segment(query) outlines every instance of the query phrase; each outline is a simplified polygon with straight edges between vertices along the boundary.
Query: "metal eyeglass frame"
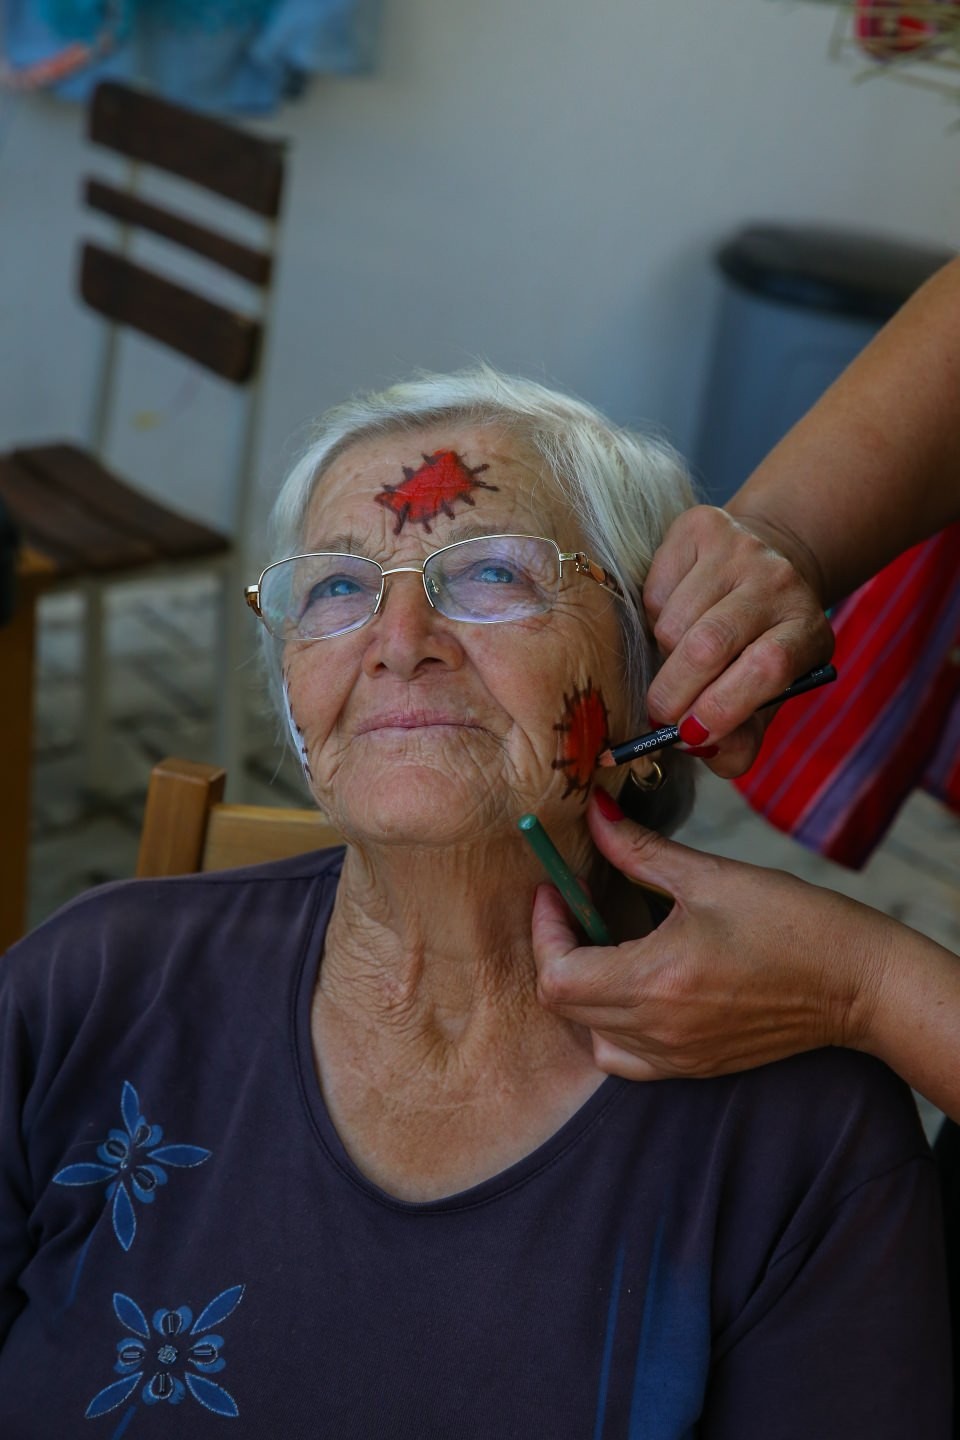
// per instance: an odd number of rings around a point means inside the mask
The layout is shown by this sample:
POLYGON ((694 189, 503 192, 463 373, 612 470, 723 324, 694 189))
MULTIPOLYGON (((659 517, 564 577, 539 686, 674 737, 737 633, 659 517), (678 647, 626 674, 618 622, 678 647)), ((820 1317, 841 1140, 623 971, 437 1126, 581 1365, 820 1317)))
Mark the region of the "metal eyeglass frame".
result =
MULTIPOLYGON (((280 565, 321 555, 342 555, 346 558, 367 560, 381 571, 381 582, 376 602, 370 614, 361 622, 327 636, 296 636, 301 643, 311 643, 335 638, 361 628, 374 619, 381 609, 386 589, 386 579, 394 574, 407 573, 420 574, 427 600, 432 609, 438 610, 429 589, 424 571, 427 564, 438 555, 481 540, 513 539, 542 541, 552 546, 558 555, 561 586, 564 562, 575 562, 576 574, 584 574, 621 600, 625 599, 622 587, 611 573, 582 551, 562 552, 556 542, 548 537, 508 533, 476 536, 440 547, 426 555, 420 564, 398 566, 387 569, 368 557, 350 555, 346 552, 306 552, 273 562, 264 568, 255 584, 244 586, 244 600, 273 637, 282 640, 286 637, 276 635, 267 622, 261 608, 261 587, 265 576, 280 565)), ((511 623, 507 621, 480 621, 458 620, 454 617, 444 616, 459 623, 511 623)))

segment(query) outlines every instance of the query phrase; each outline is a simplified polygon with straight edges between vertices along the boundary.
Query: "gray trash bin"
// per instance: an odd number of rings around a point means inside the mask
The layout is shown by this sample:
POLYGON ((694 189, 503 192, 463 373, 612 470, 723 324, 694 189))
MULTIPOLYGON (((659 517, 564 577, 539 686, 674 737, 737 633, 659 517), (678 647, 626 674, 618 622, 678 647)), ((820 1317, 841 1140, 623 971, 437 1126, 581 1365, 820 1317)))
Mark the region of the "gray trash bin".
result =
POLYGON ((694 459, 698 480, 712 503, 722 504, 743 482, 767 452, 806 411, 895 311, 932 273, 952 258, 952 252, 861 233, 818 227, 751 224, 722 245, 715 256, 724 284, 694 459))

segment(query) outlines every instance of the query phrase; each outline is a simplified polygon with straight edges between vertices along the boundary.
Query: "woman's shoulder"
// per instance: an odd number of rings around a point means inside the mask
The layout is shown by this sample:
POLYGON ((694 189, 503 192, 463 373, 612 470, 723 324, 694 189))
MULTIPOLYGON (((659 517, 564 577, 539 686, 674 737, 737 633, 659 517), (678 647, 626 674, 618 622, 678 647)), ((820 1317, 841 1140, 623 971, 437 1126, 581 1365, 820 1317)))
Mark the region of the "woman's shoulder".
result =
MULTIPOLYGON (((752 1335, 763 1351, 764 1334, 789 1333, 802 1345, 822 1325, 828 1309, 851 1316, 852 1334, 896 1329, 898 1310, 920 1305, 930 1346, 939 1347, 942 1301, 939 1205, 935 1167, 910 1089, 878 1059, 848 1050, 822 1048, 739 1075, 729 1088, 730 1123, 717 1146, 722 1174, 716 1180, 717 1243, 713 1281, 716 1361, 737 1366, 738 1347, 752 1335)), ((849 1337, 841 1325, 835 1342, 842 1348, 849 1337)))
POLYGON ((102 983, 106 974, 115 979, 127 973, 140 978, 162 966, 194 966, 215 963, 226 954, 236 958, 276 951, 278 936, 313 927, 331 907, 344 855, 339 847, 245 868, 180 876, 117 881, 98 886, 72 899, 15 945, 0 960, 0 987, 40 998, 86 991, 102 983))
POLYGON ((764 1110, 771 1110, 780 1116, 781 1124, 791 1123, 802 1129, 826 1123, 832 1127, 840 1123, 852 1124, 856 1117, 872 1117, 879 1109, 887 1115, 892 1111, 907 1117, 913 1130, 918 1108, 909 1087, 883 1062, 868 1054, 840 1047, 827 1047, 808 1051, 742 1073, 736 1080, 742 1097, 748 1089, 751 1105, 764 1110))
POLYGON ((625 1082, 607 1127, 608 1141, 623 1151, 662 1156, 679 1194, 715 1194, 721 1215, 750 1217, 763 1229, 762 1216, 795 1216, 798 1227, 815 1227, 858 1189, 913 1168, 932 1171, 932 1159, 912 1092, 883 1062, 864 1054, 832 1047, 808 1052, 756 1068, 709 1079, 682 1079, 635 1083, 625 1082))
POLYGON ((227 908, 246 892, 256 889, 259 903, 269 898, 271 890, 279 897, 286 890, 339 877, 344 851, 342 846, 250 866, 161 877, 114 880, 91 888, 68 900, 7 952, 12 956, 60 929, 113 923, 129 916, 140 917, 152 912, 174 914, 186 909, 209 913, 210 907, 227 908))
POLYGON ((743 1154, 734 1135, 749 1136, 750 1165, 731 1167, 739 1186, 747 1174, 762 1175, 767 1191, 793 1194, 806 1190, 815 1209, 834 1205, 861 1187, 914 1163, 931 1164, 930 1151, 913 1094, 905 1083, 880 1060, 851 1050, 830 1047, 800 1054, 730 1078, 728 1111, 720 1127, 730 1133, 733 1152, 743 1154))

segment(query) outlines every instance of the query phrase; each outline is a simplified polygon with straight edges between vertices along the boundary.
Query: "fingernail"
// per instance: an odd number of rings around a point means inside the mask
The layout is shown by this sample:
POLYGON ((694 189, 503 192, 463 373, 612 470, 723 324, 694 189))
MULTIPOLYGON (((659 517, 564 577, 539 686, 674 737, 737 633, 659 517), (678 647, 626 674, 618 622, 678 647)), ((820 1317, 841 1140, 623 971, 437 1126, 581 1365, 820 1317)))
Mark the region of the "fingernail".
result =
POLYGON ((604 818, 613 823, 618 823, 625 818, 624 813, 615 799, 605 790, 598 787, 593 792, 597 806, 604 818))
POLYGON ((709 732, 692 712, 678 727, 681 740, 690 746, 701 745, 709 737, 709 732))
POLYGON ((682 747, 680 753, 686 754, 694 757, 707 759, 712 758, 719 753, 719 745, 707 745, 709 746, 689 747, 682 747))

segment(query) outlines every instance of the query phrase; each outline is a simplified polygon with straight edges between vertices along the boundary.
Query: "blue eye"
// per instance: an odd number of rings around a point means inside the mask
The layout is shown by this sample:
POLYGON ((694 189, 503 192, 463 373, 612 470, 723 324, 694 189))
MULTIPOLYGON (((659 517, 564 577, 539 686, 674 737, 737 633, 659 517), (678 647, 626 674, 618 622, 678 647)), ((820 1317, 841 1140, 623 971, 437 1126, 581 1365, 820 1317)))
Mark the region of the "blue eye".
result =
POLYGON ((356 580, 344 575, 335 575, 318 582, 311 587, 308 599, 308 603, 340 598, 346 598, 360 593, 364 588, 356 580))
POLYGON ((491 562, 480 567, 475 571, 475 577, 478 581, 488 584, 510 584, 515 582, 516 577, 514 572, 505 565, 497 564, 491 562))

